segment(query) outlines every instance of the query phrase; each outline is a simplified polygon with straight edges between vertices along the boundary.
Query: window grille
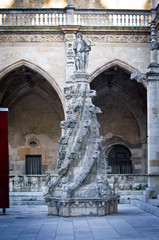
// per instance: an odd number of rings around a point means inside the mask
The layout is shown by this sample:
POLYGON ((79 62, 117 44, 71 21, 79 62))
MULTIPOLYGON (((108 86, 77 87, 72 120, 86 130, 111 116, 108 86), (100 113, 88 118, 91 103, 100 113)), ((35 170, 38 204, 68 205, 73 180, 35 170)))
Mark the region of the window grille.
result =
POLYGON ((41 174, 41 155, 26 155, 25 164, 26 174, 31 175, 36 175, 41 174))
POLYGON ((121 145, 116 145, 112 147, 111 148, 108 154, 108 159, 107 159, 109 167, 110 165, 112 169, 112 174, 130 174, 132 173, 132 169, 131 156, 130 150, 125 147, 121 145))

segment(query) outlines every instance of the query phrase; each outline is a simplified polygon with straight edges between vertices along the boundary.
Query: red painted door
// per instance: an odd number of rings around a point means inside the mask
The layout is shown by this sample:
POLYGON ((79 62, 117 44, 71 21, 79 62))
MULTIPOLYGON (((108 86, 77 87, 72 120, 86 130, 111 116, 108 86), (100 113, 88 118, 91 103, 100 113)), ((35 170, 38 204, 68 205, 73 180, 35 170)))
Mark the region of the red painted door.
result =
POLYGON ((0 208, 8 208, 9 206, 9 168, 8 151, 8 109, 4 108, 0 108, 0 208))

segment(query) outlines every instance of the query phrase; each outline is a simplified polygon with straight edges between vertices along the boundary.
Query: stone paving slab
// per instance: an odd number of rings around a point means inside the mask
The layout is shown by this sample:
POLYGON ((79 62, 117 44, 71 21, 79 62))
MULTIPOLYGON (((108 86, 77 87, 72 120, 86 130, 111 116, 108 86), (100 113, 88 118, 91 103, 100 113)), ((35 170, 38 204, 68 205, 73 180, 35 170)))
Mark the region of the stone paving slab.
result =
POLYGON ((5 215, 0 214, 0 240, 109 240, 113 239, 132 240, 159 240, 159 218, 136 207, 129 204, 119 204, 119 213, 106 216, 98 217, 73 217, 67 218, 47 215, 47 206, 13 206, 7 210, 7 214, 5 215))

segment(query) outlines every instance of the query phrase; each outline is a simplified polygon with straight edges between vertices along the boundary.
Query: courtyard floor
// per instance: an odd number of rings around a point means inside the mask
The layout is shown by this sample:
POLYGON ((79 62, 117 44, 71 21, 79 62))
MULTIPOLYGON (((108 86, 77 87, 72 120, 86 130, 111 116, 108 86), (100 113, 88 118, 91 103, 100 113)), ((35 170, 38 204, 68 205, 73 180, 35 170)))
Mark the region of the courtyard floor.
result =
POLYGON ((142 240, 140 239, 148 240, 152 239, 159 240, 159 218, 152 215, 140 209, 129 204, 119 204, 119 213, 101 217, 73 217, 67 218, 47 215, 47 206, 13 206, 7 209, 7 214, 5 215, 0 214, 0 240, 68 240, 97 240, 116 239, 120 239, 124 240, 129 239, 142 240))

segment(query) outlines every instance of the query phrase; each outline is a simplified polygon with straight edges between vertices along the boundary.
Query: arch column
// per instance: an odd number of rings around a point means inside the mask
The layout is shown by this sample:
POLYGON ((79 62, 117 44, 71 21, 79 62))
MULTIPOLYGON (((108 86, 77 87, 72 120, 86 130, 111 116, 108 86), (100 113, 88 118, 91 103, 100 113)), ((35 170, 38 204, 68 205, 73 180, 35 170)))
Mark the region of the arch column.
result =
POLYGON ((156 9, 155 12, 152 12, 151 33, 151 40, 150 44, 151 56, 149 68, 149 72, 147 74, 148 85, 147 90, 147 96, 148 118, 148 128, 147 126, 148 132, 148 192, 147 190, 148 197, 152 197, 154 195, 159 194, 159 44, 157 36, 159 34, 156 34, 159 29, 156 29, 158 24, 158 21, 156 17, 157 16, 157 12, 159 12, 159 9, 156 9))
MULTIPOLYGON (((148 194, 150 198, 152 194, 159 194, 159 66, 154 67, 156 68, 155 73, 151 73, 153 72, 147 74, 148 78, 147 98, 148 114, 148 124, 147 128, 148 132, 148 194)), ((152 71, 152 65, 149 69, 152 71)))

